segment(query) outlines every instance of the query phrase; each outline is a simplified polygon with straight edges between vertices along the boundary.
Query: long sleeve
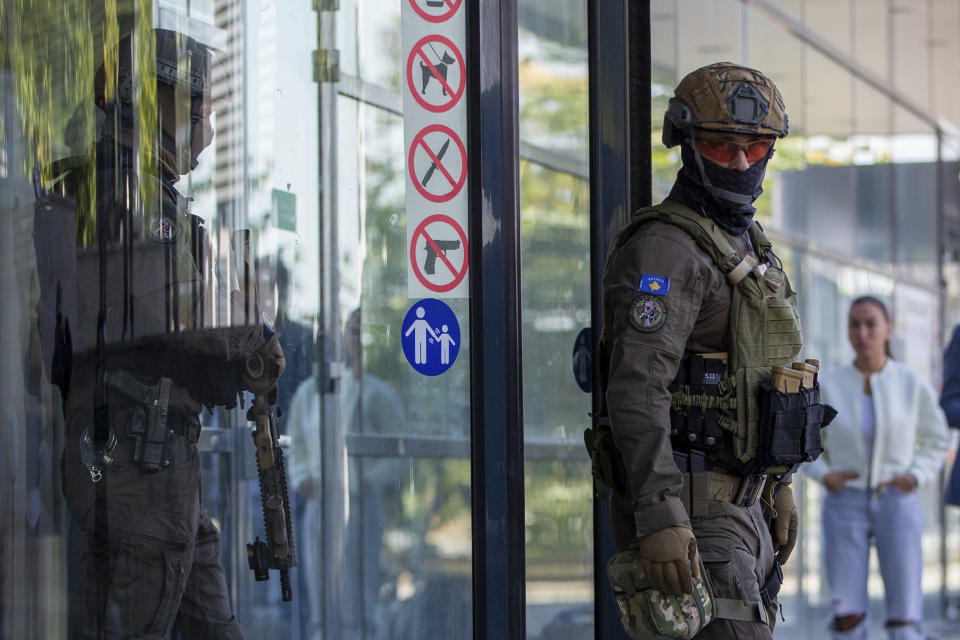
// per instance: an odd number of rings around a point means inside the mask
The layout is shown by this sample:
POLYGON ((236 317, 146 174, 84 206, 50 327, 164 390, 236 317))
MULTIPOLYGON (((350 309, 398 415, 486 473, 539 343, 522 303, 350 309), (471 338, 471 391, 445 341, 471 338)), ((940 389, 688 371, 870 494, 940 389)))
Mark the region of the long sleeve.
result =
POLYGON ((920 484, 933 480, 940 469, 951 443, 950 437, 945 416, 938 403, 935 392, 931 385, 924 380, 920 380, 918 385, 916 446, 908 471, 915 476, 920 484))
POLYGON ((682 477, 674 462, 670 437, 670 395, 667 388, 675 376, 701 305, 703 283, 696 261, 688 256, 698 250, 692 240, 680 229, 664 224, 651 223, 643 226, 619 250, 612 253, 604 277, 605 340, 609 356, 609 373, 606 399, 614 436, 628 473, 628 494, 634 508, 637 536, 642 536, 668 526, 690 526, 688 515, 678 495, 682 487, 682 477), (639 294, 638 286, 644 273, 670 279, 666 295, 639 294), (655 307, 649 316, 654 321, 647 325, 638 316, 644 312, 643 301, 655 307))

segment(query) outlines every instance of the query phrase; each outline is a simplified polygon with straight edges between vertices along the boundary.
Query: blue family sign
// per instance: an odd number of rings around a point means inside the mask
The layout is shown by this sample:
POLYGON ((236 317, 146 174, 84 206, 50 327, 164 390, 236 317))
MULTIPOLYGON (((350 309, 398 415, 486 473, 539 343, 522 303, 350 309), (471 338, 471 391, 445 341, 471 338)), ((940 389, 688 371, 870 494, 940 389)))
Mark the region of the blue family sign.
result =
POLYGON ((448 305, 440 300, 432 298, 425 298, 414 303, 405 315, 401 330, 401 343, 405 357, 414 369, 423 375, 432 376, 440 375, 449 369, 455 361, 459 352, 461 340, 459 323, 455 315, 448 305))

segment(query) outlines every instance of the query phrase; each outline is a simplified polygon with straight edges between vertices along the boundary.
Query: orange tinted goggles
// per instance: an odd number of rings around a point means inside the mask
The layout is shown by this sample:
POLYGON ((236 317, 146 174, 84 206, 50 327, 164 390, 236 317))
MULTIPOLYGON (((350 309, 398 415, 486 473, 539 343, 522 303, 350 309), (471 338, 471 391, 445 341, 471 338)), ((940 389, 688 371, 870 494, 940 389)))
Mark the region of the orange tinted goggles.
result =
POLYGON ((725 164, 733 161, 742 150, 748 163, 754 163, 764 158, 774 144, 773 139, 766 139, 743 143, 725 139, 715 138, 696 138, 696 145, 701 154, 717 163, 725 164))

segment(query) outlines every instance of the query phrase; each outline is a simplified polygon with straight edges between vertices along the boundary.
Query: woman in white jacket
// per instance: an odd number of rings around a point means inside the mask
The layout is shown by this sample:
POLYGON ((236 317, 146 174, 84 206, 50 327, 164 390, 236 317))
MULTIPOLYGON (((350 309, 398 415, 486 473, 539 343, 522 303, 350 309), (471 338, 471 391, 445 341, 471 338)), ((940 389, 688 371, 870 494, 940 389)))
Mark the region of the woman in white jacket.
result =
POLYGON ((868 627, 868 562, 871 539, 875 542, 884 583, 887 616, 886 627, 890 640, 922 640, 922 514, 915 489, 936 477, 950 443, 946 422, 931 384, 890 356, 889 343, 892 328, 888 311, 880 300, 867 296, 852 301, 848 319, 848 336, 856 354, 854 361, 820 377, 822 399, 837 409, 837 417, 824 432, 824 454, 804 471, 827 488, 822 517, 827 571, 834 617, 830 630, 834 639, 866 640, 868 627))

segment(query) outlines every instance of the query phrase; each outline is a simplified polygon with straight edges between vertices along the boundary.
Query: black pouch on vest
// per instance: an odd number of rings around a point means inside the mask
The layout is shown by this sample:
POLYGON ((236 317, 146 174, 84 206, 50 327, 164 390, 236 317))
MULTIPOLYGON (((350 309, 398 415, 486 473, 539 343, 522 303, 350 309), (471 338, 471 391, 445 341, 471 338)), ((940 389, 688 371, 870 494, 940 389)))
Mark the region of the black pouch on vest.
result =
POLYGON ((758 454, 760 465, 764 467, 781 465, 790 466, 804 461, 806 445, 805 427, 807 416, 804 392, 789 393, 776 390, 771 384, 760 382, 760 450, 758 454))
POLYGON ((818 382, 811 388, 804 388, 797 392, 791 393, 778 391, 768 383, 760 383, 760 442, 759 463, 764 467, 796 464, 815 460, 823 451, 821 429, 827 426, 837 414, 831 405, 820 403, 820 391, 818 382))
MULTIPOLYGON (((671 409, 671 435, 675 445, 683 449, 691 447, 706 451, 719 450, 723 444, 722 430, 719 424, 719 410, 715 408, 702 408, 698 406, 687 406, 682 412, 671 409)), ((719 396, 718 386, 723 379, 726 371, 726 364, 720 358, 705 358, 700 355, 690 355, 683 358, 678 369, 677 376, 667 389, 672 393, 684 392, 690 398, 703 396, 707 399, 719 396)))

